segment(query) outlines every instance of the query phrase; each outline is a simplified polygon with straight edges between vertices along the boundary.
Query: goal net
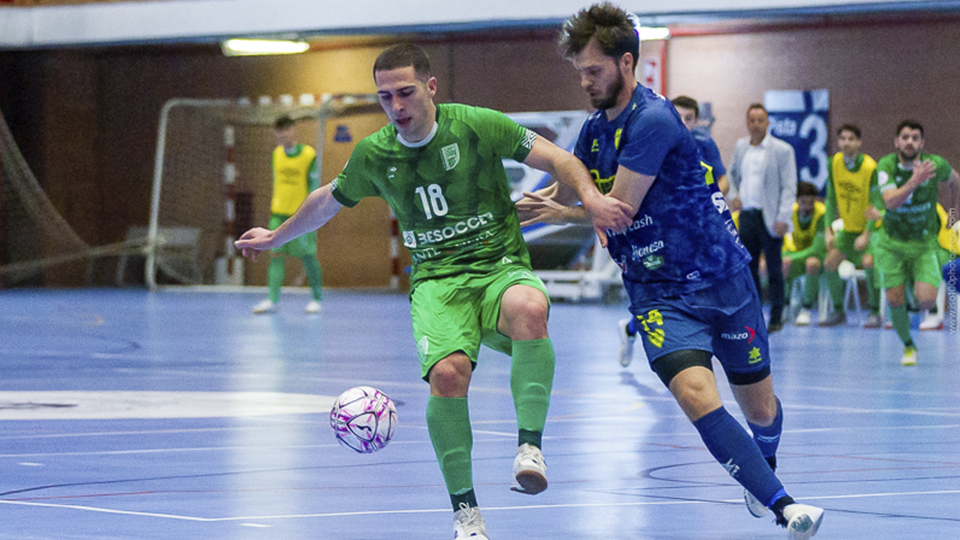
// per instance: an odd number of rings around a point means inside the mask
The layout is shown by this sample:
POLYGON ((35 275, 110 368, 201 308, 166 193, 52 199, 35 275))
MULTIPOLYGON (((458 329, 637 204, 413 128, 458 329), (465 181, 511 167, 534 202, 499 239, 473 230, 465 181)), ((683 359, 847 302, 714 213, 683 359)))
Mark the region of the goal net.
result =
MULTIPOLYGON (((315 96, 308 94, 297 97, 261 98, 256 101, 212 99, 174 99, 165 103, 160 116, 150 217, 147 225, 131 228, 126 235, 129 241, 143 240, 145 260, 144 281, 151 289, 162 283, 242 286, 244 282, 244 263, 232 244, 237 236, 255 224, 267 223, 272 189, 271 153, 276 146, 272 126, 279 115, 286 114, 296 121, 296 140, 316 147, 318 165, 322 163, 327 119, 381 111, 375 94, 363 94, 315 96)), ((125 259, 118 266, 118 280, 124 280, 125 259)))
POLYGON ((125 246, 121 244, 97 247, 92 247, 82 240, 59 213, 46 195, 20 152, 4 118, 0 114, 0 282, 4 286, 41 285, 45 283, 46 274, 56 271, 69 263, 82 264, 96 257, 120 252, 125 246))

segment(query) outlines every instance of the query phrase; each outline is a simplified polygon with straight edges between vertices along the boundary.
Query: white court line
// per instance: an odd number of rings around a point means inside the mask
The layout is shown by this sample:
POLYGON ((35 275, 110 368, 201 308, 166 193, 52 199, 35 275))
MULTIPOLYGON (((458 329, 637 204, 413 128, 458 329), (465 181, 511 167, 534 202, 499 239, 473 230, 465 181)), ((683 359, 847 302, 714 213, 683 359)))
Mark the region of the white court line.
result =
MULTIPOLYGON (((301 514, 249 516, 210 518, 146 512, 117 510, 80 505, 66 505, 25 501, 16 501, 0 500, 0 504, 66 509, 145 517, 150 517, 197 522, 220 522, 291 519, 337 517, 349 517, 375 515, 399 515, 445 513, 451 511, 447 508, 437 509, 381 510, 301 514)), ((742 498, 717 501, 695 500, 644 501, 600 503, 572 503, 494 507, 483 507, 483 512, 496 511, 573 508, 606 508, 681 505, 726 503, 733 504, 742 504, 742 498)), ((941 495, 960 494, 960 490, 871 493, 827 496, 805 496, 803 500, 828 500, 929 495, 941 495)))

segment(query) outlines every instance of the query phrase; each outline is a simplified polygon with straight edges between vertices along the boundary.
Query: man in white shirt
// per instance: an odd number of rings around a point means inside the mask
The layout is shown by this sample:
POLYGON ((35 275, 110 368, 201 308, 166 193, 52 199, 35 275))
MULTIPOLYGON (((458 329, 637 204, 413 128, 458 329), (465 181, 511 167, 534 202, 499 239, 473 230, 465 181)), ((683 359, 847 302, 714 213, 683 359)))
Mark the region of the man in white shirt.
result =
POLYGON ((761 251, 765 257, 768 276, 768 295, 771 307, 768 331, 775 332, 781 329, 784 300, 784 282, 781 253, 783 236, 789 231, 793 205, 796 200, 797 176, 794 150, 789 144, 767 133, 770 122, 764 105, 756 103, 749 106, 747 113, 747 126, 750 136, 738 140, 729 170, 730 190, 727 195, 732 211, 740 210, 739 225, 741 240, 753 259, 750 267, 758 292, 762 295, 759 273, 759 258, 761 251))

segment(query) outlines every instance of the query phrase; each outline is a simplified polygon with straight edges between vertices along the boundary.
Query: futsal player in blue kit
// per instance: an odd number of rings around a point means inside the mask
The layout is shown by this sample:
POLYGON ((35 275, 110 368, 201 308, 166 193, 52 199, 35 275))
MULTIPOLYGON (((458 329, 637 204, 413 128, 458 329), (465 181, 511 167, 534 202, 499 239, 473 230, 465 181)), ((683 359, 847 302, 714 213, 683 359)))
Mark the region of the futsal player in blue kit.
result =
MULTIPOLYGON (((584 9, 564 24, 559 43, 561 53, 573 62, 581 77, 581 84, 597 110, 585 121, 574 154, 583 161, 601 189, 635 209, 634 223, 622 232, 607 231, 609 253, 623 271, 623 282, 631 300, 630 311, 643 335, 643 345, 652 368, 675 397, 715 459, 744 487, 749 512, 759 518, 771 509, 792 540, 807 540, 817 532, 824 513, 820 508, 794 502, 774 473, 783 415, 770 378, 770 353, 760 301, 748 265, 750 257, 741 243, 725 200, 714 182, 708 184, 697 146, 669 101, 637 83, 634 73, 639 52, 639 37, 627 13, 608 3, 584 9), (712 369, 712 355, 717 356, 731 384, 732 391, 753 433, 753 438, 723 406, 712 369)), ((583 221, 586 213, 574 206, 574 195, 561 187, 532 194, 517 205, 525 222, 583 221)))

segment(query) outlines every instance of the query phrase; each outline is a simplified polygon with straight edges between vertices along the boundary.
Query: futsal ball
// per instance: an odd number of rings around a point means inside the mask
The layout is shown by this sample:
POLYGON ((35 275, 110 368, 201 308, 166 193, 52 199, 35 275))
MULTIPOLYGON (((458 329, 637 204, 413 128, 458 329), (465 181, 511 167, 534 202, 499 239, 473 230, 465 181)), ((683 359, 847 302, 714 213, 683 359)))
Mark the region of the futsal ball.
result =
POLYGON ((359 453, 371 453, 383 449, 393 437, 397 422, 397 415, 394 403, 388 396, 379 390, 368 386, 359 386, 350 389, 341 394, 335 403, 330 415, 330 421, 336 437, 341 444, 359 453))

